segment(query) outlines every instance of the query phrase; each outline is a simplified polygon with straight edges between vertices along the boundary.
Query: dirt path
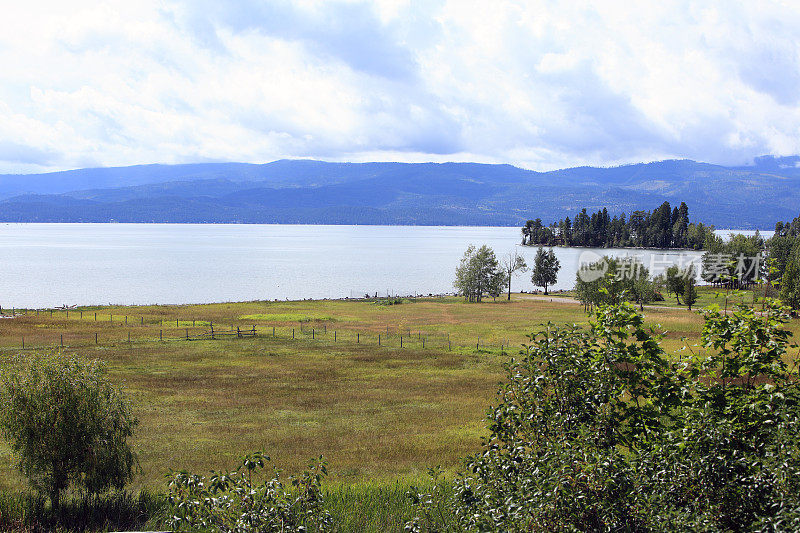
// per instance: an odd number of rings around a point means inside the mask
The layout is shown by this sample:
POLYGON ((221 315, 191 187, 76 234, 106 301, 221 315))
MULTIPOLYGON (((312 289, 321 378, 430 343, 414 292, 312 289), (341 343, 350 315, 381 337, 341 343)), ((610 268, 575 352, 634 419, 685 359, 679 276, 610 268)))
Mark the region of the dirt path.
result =
POLYGON ((534 294, 521 293, 513 296, 520 299, 526 300, 547 301, 557 303, 571 304, 575 304, 582 305, 580 301, 576 299, 571 297, 534 294))
MULTIPOLYGON (((554 303, 582 305, 580 301, 574 298, 565 296, 555 296, 539 294, 518 293, 514 297, 524 300, 548 301, 554 303)), ((669 306, 645 304, 643 307, 646 309, 669 309, 673 310, 686 308, 678 308, 669 306)), ((729 307, 728 310, 720 309, 721 313, 730 315, 735 311, 729 307)), ((760 311, 756 311, 756 316, 763 316, 764 313, 760 311)), ((693 312, 702 309, 700 308, 693 308, 693 312)))

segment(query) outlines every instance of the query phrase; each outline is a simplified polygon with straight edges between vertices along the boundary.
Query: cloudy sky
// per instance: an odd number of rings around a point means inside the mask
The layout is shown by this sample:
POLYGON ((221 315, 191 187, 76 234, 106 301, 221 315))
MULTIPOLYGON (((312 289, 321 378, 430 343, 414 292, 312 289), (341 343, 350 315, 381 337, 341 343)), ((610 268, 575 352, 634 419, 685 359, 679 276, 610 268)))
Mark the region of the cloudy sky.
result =
POLYGON ((199 0, 47 1, 6 2, 0 22, 0 173, 31 172, 94 166, 215 161, 265 162, 281 158, 313 158, 341 161, 393 160, 502 162, 540 170, 585 164, 604 165, 678 157, 721 163, 745 164, 760 154, 800 154, 800 8, 796 1, 601 2, 513 1, 315 1, 199 0))

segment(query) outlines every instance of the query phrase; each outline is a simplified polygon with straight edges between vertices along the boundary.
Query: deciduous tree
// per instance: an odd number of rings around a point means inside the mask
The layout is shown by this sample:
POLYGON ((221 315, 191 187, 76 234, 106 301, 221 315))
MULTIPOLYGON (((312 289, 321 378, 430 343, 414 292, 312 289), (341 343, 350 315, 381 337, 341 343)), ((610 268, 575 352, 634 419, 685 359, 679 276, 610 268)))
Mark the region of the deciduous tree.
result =
POLYGON ((508 299, 510 301, 512 277, 517 273, 527 272, 528 268, 527 265, 523 257, 519 255, 516 250, 507 253, 502 262, 502 266, 506 275, 508 287, 508 299))
POLYGON ((532 281, 535 286, 544 288, 544 295, 548 294, 547 288, 557 282, 557 274, 560 269, 560 263, 551 247, 546 252, 543 247, 539 247, 536 254, 532 276, 532 281))
POLYGON ((99 361, 84 361, 72 356, 35 354, 5 364, 0 375, 0 431, 18 457, 20 471, 27 476, 34 488, 49 496, 54 507, 58 507, 61 495, 71 484, 91 493, 99 493, 110 488, 122 488, 134 475, 137 463, 128 441, 137 423, 121 390, 109 381, 99 361))
POLYGON ((474 245, 470 245, 463 256, 460 264, 456 270, 456 277, 454 285, 460 295, 470 302, 481 302, 484 294, 496 297, 501 293, 506 284, 505 273, 500 267, 493 250, 486 245, 476 249, 474 245))

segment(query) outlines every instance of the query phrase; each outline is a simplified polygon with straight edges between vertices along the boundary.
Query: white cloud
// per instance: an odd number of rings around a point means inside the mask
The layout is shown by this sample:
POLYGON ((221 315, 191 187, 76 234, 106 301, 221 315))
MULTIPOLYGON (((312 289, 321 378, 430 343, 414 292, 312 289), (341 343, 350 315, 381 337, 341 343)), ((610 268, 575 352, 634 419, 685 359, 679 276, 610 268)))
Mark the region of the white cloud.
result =
POLYGON ((6 6, 0 25, 0 172, 33 171, 101 165, 218 160, 262 162, 284 157, 304 157, 340 160, 464 161, 507 162, 537 169, 682 157, 721 163, 744 163, 761 154, 800 154, 800 7, 781 2, 569 2, 459 1, 418 3, 402 0, 318 2, 177 0, 51 2, 33 1, 6 6))

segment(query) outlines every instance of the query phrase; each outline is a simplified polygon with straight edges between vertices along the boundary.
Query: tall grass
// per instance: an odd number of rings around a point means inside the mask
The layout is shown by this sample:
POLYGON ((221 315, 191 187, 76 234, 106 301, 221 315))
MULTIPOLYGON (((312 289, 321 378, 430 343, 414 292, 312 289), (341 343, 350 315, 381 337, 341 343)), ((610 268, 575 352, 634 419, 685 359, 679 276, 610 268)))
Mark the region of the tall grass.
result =
POLYGON ((140 530, 156 524, 160 520, 165 504, 164 496, 145 489, 136 494, 125 492, 116 492, 98 496, 74 496, 66 499, 57 509, 53 509, 44 497, 28 492, 0 493, 0 531, 61 532, 79 532, 119 530, 140 530))

